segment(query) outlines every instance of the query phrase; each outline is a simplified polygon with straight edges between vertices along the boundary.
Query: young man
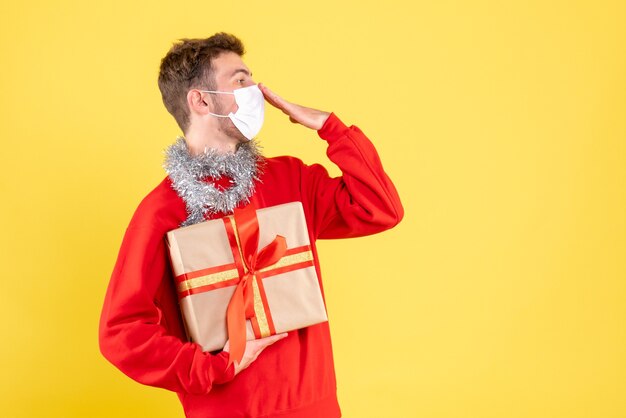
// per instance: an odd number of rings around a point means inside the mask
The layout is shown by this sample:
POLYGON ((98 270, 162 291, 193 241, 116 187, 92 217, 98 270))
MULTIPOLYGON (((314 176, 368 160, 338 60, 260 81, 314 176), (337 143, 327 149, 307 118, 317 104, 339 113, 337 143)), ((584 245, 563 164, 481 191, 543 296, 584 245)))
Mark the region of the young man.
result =
POLYGON ((230 344, 215 352, 203 352, 200 345, 186 340, 164 236, 170 230, 230 214, 234 208, 251 203, 260 208, 296 201, 302 201, 321 290, 324 295, 315 239, 356 237, 378 233, 394 226, 403 218, 403 210, 396 189, 384 171, 375 148, 359 128, 345 125, 337 115, 288 102, 252 79, 252 73, 242 60, 244 48, 240 40, 231 34, 219 33, 206 39, 183 39, 172 47, 162 61, 158 80, 164 104, 185 134, 167 149, 164 167, 168 175, 142 199, 127 227, 106 293, 99 326, 99 346, 104 357, 127 375, 140 383, 176 391, 187 417, 335 418, 342 416, 336 394, 336 382, 328 322, 285 333, 247 342, 242 360, 228 366, 230 344), (261 155, 254 139, 263 122, 263 107, 265 100, 279 109, 293 122, 314 130, 328 144, 327 155, 342 171, 343 175, 332 179, 320 164, 306 165, 299 158, 288 156, 266 158, 261 155))

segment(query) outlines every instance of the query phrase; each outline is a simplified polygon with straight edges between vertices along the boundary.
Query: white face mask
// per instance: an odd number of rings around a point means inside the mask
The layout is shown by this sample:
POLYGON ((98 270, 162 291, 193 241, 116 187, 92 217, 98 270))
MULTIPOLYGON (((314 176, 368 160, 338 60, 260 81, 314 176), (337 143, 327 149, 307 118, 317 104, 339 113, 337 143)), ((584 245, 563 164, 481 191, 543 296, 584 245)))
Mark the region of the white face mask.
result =
POLYGON ((227 115, 220 115, 208 112, 209 114, 219 117, 229 117, 241 133, 249 140, 255 137, 261 129, 264 119, 264 108, 265 102, 263 94, 256 84, 246 87, 235 89, 231 92, 199 90, 203 92, 226 94, 234 94, 236 103, 239 107, 235 113, 231 112, 227 115))

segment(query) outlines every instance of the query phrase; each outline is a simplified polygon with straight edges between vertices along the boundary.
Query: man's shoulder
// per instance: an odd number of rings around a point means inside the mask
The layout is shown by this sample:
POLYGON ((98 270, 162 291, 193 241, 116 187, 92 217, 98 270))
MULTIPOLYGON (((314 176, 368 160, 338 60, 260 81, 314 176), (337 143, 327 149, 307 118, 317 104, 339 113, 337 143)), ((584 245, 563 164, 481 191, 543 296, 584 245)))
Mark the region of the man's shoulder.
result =
POLYGON ((291 185, 298 182, 301 177, 302 170, 305 165, 303 161, 299 158, 291 155, 278 155, 280 156, 265 157, 265 163, 263 166, 261 178, 261 182, 272 187, 291 187, 291 185))
POLYGON ((178 196, 173 188, 170 177, 166 176, 158 182, 139 202, 132 217, 129 226, 142 227, 154 227, 170 229, 176 226, 180 221, 181 215, 184 218, 186 211, 184 203, 178 196))
POLYGON ((172 187, 172 182, 170 178, 166 175, 146 194, 142 200, 142 202, 146 201, 146 204, 161 204, 170 200, 177 195, 172 187))
POLYGON ((300 158, 290 155, 278 155, 280 156, 265 157, 265 172, 272 172, 280 174, 284 174, 289 173, 293 175, 297 172, 301 171, 306 165, 300 158))

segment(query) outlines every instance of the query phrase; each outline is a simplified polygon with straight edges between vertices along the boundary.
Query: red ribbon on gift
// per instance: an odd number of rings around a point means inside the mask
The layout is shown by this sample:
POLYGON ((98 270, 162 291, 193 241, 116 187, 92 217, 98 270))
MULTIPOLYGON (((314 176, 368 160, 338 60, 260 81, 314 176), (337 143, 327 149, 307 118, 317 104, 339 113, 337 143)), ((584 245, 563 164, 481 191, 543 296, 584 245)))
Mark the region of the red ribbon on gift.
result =
MULTIPOLYGON (((287 250, 287 246, 285 237, 278 235, 268 245, 257 251, 259 239, 259 227, 255 209, 253 205, 248 205, 243 208, 238 208, 234 210, 233 216, 241 250, 241 260, 239 256, 239 249, 236 243, 231 242, 231 248, 236 264, 239 260, 243 261, 243 266, 239 264, 238 269, 243 272, 227 308, 227 327, 229 339, 230 353, 227 368, 236 360, 239 364, 242 360, 246 345, 246 320, 255 317, 254 305, 253 280, 261 285, 260 278, 256 275, 257 271, 274 264, 281 259, 287 250)), ((224 221, 227 227, 231 227, 226 217, 224 221)))

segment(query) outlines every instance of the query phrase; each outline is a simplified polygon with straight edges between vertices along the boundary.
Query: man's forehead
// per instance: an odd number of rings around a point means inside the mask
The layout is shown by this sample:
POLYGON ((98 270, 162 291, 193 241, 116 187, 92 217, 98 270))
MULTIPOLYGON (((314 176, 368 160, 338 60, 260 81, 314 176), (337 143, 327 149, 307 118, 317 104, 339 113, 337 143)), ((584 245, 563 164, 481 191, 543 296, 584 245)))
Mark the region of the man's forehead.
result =
POLYGON ((220 77, 231 77, 240 72, 251 76, 252 74, 249 68, 245 64, 239 55, 235 53, 222 53, 216 58, 215 58, 213 63, 217 74, 220 77))

